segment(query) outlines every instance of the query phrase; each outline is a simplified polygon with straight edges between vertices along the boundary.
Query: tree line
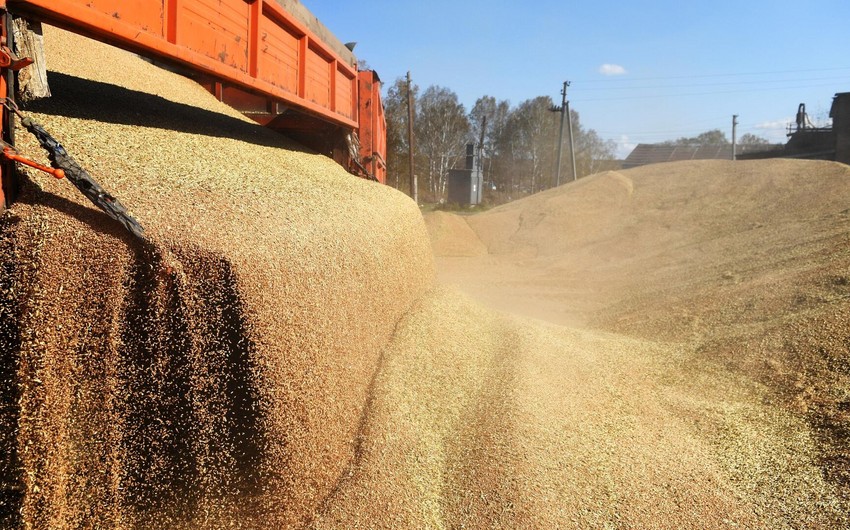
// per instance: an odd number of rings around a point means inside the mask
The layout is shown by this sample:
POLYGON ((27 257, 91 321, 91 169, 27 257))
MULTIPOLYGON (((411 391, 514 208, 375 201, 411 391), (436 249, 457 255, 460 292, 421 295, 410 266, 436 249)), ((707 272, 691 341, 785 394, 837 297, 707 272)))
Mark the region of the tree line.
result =
MULTIPOLYGON (((713 129, 692 137, 681 137, 675 140, 664 141, 660 145, 683 146, 717 146, 730 145, 731 143, 724 132, 719 129, 713 129)), ((736 140, 736 145, 745 145, 766 146, 770 145, 769 140, 751 133, 746 133, 736 140)))
MULTIPOLYGON (((419 195, 422 202, 443 202, 447 195, 449 169, 463 166, 467 143, 481 144, 485 185, 484 198, 486 202, 497 204, 513 200, 554 186, 560 122, 560 114, 550 96, 537 96, 512 107, 508 101, 485 95, 477 99, 472 109, 467 111, 454 92, 447 87, 429 86, 423 91, 413 83, 409 89, 413 100, 414 156, 419 195)), ((406 79, 399 77, 389 86, 384 101, 387 124, 387 183, 403 190, 410 190, 408 131, 408 84, 406 79)), ((578 112, 571 109, 573 140, 575 148, 576 174, 580 178, 615 166, 615 142, 603 140, 594 130, 582 126, 578 112)), ((562 155, 561 184, 571 179, 569 135, 565 131, 562 155)))

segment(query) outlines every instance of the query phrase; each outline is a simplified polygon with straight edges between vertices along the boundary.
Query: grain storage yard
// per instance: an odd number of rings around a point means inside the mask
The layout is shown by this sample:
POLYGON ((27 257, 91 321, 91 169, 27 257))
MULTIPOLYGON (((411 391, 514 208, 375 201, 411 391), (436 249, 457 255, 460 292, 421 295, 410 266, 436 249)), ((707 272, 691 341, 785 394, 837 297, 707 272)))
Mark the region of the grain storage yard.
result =
MULTIPOLYGON (((143 223, 150 242, 134 240, 66 183, 29 170, 21 198, 2 218, 0 442, 4 450, 0 514, 4 528, 850 528, 850 455, 847 448, 850 394, 850 168, 838 163, 802 161, 686 162, 603 173, 478 214, 422 213, 412 201, 392 188, 352 177, 339 166, 247 120, 190 81, 126 53, 49 27, 45 36, 53 97, 24 106, 143 223)), ((41 148, 20 129, 17 149, 32 156, 41 148)))

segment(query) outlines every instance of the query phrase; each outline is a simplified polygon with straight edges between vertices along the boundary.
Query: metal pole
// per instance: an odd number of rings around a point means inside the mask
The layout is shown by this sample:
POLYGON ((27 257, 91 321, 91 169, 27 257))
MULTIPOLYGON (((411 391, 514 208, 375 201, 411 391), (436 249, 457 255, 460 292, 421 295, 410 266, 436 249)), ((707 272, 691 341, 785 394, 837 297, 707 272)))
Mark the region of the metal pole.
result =
POLYGON ((561 115, 560 120, 559 138, 558 143, 556 173, 556 186, 560 186, 561 181, 560 180, 561 168, 562 152, 565 117, 566 98, 567 88, 569 86, 569 82, 565 80, 561 94, 562 94, 562 104, 560 110, 561 115))
POLYGON ((480 194, 483 198, 484 174, 483 162, 484 158, 484 144, 487 121, 486 113, 482 118, 481 128, 477 153, 478 153, 478 167, 480 172, 482 189, 480 194))
POLYGON ((414 136, 413 129, 414 111, 412 89, 412 84, 410 71, 407 71, 407 78, 408 106, 408 133, 409 155, 410 194, 414 201, 418 204, 418 185, 415 173, 414 158, 414 136))
MULTIPOLYGON (((9 159, 2 159, 0 163, 0 213, 4 212, 11 204, 19 185, 14 162, 9 159)), ((14 139, 15 125, 13 113, 9 108, 3 107, 0 117, 0 139, 9 144, 14 145, 14 139)), ((14 73, 10 67, 0 68, 0 98, 14 97, 14 73)), ((5 4, 0 16, 0 31, 4 42, 9 42, 9 46, 14 49, 12 23, 12 16, 5 11, 5 4)))
POLYGON ((738 124, 737 119, 739 115, 733 115, 732 126, 732 161, 736 160, 736 128, 738 124))
POLYGON ((565 111, 567 115, 568 127, 569 127, 570 153, 572 166, 572 170, 573 180, 577 180, 577 176, 575 154, 573 131, 571 118, 569 106, 569 102, 565 100, 565 111))

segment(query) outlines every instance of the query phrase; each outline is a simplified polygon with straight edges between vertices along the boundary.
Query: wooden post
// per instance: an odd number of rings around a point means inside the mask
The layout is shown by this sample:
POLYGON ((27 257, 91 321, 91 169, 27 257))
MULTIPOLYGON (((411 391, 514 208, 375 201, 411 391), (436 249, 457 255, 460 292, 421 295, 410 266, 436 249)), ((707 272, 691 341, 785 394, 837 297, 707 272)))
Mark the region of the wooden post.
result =
POLYGON ((576 181, 577 179, 576 163, 575 152, 575 144, 573 134, 572 122, 571 117, 569 105, 569 101, 565 100, 564 109, 566 116, 568 124, 568 128, 570 144, 570 153, 571 159, 573 180, 576 181))
POLYGON ((41 22, 34 22, 21 18, 16 18, 13 23, 14 39, 16 52, 19 57, 28 57, 33 59, 34 63, 18 71, 18 89, 17 98, 21 101, 29 101, 51 96, 47 78, 47 67, 45 57, 41 22))
POLYGON ((736 135, 738 122, 737 121, 738 115, 733 115, 732 128, 732 160, 735 161, 737 157, 736 148, 736 144, 737 140, 736 135))
POLYGON ((561 115, 560 118, 559 137, 558 142, 556 168, 556 186, 560 186, 561 182, 560 175, 561 177, 561 171, 562 153, 565 115, 568 114, 567 107, 567 102, 566 98, 567 94, 567 89, 570 84, 570 81, 564 81, 562 92, 562 103, 560 110, 561 115))

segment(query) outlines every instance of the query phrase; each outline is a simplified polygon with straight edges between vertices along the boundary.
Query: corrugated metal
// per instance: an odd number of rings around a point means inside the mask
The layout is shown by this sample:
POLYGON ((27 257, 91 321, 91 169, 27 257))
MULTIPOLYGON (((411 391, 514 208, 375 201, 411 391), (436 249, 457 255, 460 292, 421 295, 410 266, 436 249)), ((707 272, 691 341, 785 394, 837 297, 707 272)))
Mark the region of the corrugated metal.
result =
MULTIPOLYGON (((725 159, 730 161, 732 157, 732 144, 720 146, 713 145, 681 146, 657 144, 638 144, 623 162, 624 169, 650 164, 688 160, 725 159)), ((781 149, 781 145, 739 145, 736 150, 739 155, 765 151, 773 151, 781 149)))

